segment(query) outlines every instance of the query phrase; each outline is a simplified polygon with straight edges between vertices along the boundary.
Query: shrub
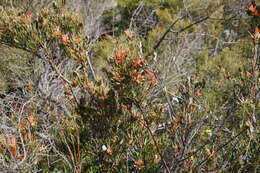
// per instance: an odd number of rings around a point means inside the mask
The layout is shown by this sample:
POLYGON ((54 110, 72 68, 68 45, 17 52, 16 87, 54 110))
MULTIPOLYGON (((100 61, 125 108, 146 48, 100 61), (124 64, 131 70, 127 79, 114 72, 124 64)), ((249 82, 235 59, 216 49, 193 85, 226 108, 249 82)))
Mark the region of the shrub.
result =
MULTIPOLYGON (((164 33, 158 25, 147 34, 147 39, 135 37, 131 38, 121 32, 119 37, 109 37, 95 44, 88 38, 84 37, 83 26, 77 16, 57 10, 42 10, 37 13, 27 13, 13 8, 0 11, 0 40, 1 44, 26 51, 35 57, 33 64, 39 68, 29 70, 30 75, 24 77, 24 86, 19 88, 14 92, 4 92, 0 96, 1 133, 0 152, 1 169, 15 172, 34 171, 53 172, 57 171, 70 172, 174 172, 209 172, 213 171, 224 172, 251 172, 259 170, 259 119, 259 60, 258 56, 259 28, 255 25, 255 32, 251 34, 253 41, 244 40, 237 44, 225 46, 224 42, 220 49, 215 48, 213 54, 209 47, 214 46, 216 41, 203 42, 202 39, 191 34, 199 29, 196 22, 192 24, 192 19, 185 18, 176 26, 179 36, 176 40, 163 42, 159 49, 152 47, 152 43, 156 38, 158 33, 164 33), (174 51, 181 54, 182 59, 188 55, 195 58, 191 63, 193 67, 184 59, 185 68, 193 68, 189 72, 181 76, 181 81, 172 85, 167 73, 171 72, 172 55, 166 53, 174 51), (91 62, 90 55, 108 61, 97 74, 91 62), (163 61, 162 57, 156 62, 156 56, 170 56, 165 66, 160 66, 156 63, 163 61), (193 44, 187 44, 193 39, 200 40, 201 46, 193 44), (193 49, 185 49, 193 46, 206 48, 199 51, 193 49), (254 47, 253 57, 250 57, 250 47, 254 47), (184 51, 180 52, 179 44, 183 44, 184 51), (190 34, 188 38, 184 36, 190 34)), ((159 18, 165 23, 169 22, 167 15, 171 16, 170 9, 162 9, 158 13, 159 18)), ((219 30, 209 32, 215 37, 220 36, 225 24, 214 22, 208 28, 219 26, 219 30)), ((122 6, 136 7, 140 1, 119 1, 122 6)), ((180 1, 168 1, 163 4, 164 8, 169 8, 164 4, 175 3, 180 1)), ((191 10, 190 15, 196 13, 191 10)), ((254 11, 254 17, 258 17, 254 11)))

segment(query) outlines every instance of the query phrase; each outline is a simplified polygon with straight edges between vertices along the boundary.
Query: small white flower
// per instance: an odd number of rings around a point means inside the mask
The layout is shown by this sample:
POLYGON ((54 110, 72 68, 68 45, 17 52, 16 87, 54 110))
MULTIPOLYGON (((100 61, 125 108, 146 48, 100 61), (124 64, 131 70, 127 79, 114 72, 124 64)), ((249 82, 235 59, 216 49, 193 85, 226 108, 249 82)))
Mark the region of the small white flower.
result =
POLYGON ((102 145, 102 151, 106 151, 107 149, 108 148, 104 145, 102 145))

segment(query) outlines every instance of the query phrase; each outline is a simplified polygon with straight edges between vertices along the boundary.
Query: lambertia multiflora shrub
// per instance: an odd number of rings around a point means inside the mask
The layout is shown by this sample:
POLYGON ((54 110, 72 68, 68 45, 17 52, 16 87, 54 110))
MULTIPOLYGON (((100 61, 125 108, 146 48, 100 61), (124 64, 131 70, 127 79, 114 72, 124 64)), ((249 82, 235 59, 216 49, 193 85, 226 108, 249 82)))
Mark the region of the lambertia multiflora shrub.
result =
MULTIPOLYGON (((0 120, 1 124, 0 143, 0 170, 12 172, 98 172, 241 172, 258 172, 260 168, 260 150, 258 146, 260 141, 259 64, 259 54, 260 24, 259 9, 255 1, 248 3, 244 11, 248 14, 247 23, 251 28, 247 37, 227 45, 223 44, 212 51, 211 46, 220 45, 221 39, 216 39, 229 21, 222 22, 208 16, 193 22, 193 15, 197 15, 198 1, 191 3, 193 8, 188 15, 189 9, 179 1, 152 2, 140 1, 118 1, 121 10, 129 10, 128 16, 135 8, 152 10, 156 19, 143 36, 129 30, 120 31, 114 36, 108 36, 95 41, 84 35, 84 28, 80 14, 67 12, 57 7, 53 9, 42 9, 33 13, 13 8, 0 9, 0 45, 20 51, 26 56, 30 55, 30 65, 23 71, 26 75, 17 79, 23 85, 19 88, 0 93, 0 120), (178 76, 178 83, 167 78, 172 69, 155 63, 163 61, 173 50, 180 53, 183 58, 187 55, 193 56, 192 66, 185 66, 193 69, 183 75, 178 76), (200 42, 201 47, 195 50, 186 46, 193 38, 200 42), (168 24, 179 15, 184 15, 176 21, 177 25, 167 29, 159 24, 168 24), (201 38, 196 37, 202 27, 211 30, 201 38), (95 65, 101 56, 102 64, 98 70, 95 65), (182 13, 171 15, 171 11, 185 9, 182 13), (210 41, 202 39, 206 36, 212 36, 210 41), (153 9, 153 2, 160 8, 153 9), (175 33, 174 37, 166 36, 175 33), (170 7, 176 3, 176 8, 170 7), (203 26, 198 24, 205 21, 203 26)), ((220 0, 208 5, 225 6, 220 0)), ((222 8, 216 14, 226 13, 222 8)), ((175 66, 177 73, 182 70, 175 66)), ((124 28, 127 23, 121 23, 124 28)), ((10 72, 15 73, 11 67, 10 72)))

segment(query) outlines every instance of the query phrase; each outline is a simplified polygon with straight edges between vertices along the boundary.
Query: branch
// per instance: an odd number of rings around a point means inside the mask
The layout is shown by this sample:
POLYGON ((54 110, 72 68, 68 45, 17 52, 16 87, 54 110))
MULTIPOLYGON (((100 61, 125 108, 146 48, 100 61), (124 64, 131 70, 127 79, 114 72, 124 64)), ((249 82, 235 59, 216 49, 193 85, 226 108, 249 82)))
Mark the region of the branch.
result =
POLYGON ((193 23, 192 23, 189 25, 183 28, 182 28, 175 33, 180 33, 190 28, 195 25, 204 21, 208 19, 210 16, 209 15, 201 19, 196 21, 193 23))
POLYGON ((179 18, 174 21, 168 28, 161 38, 159 40, 157 43, 153 48, 155 50, 159 47, 161 43, 169 32, 170 32, 172 27, 180 20, 184 17, 180 18, 179 18))
MULTIPOLYGON (((43 58, 39 53, 25 47, 23 47, 13 44, 11 44, 7 42, 0 40, 0 44, 6 45, 6 46, 10 47, 15 48, 26 51, 26 52, 30 53, 43 60, 50 64, 51 68, 54 70, 57 75, 57 77, 61 79, 65 84, 68 84, 70 90, 77 105, 79 105, 79 101, 77 100, 76 96, 73 91, 73 89, 71 85, 71 82, 62 75, 59 71, 55 64, 50 60, 52 58, 47 59, 43 58)), ((45 48, 45 50, 48 54, 48 51, 44 46, 43 44, 42 47, 43 48, 45 48)), ((49 56, 51 55, 46 55, 49 56)))
MULTIPOLYGON (((49 58, 45 58, 47 59, 41 57, 41 59, 42 59, 48 62, 53 70, 54 70, 58 77, 59 78, 64 82, 64 86, 66 87, 66 83, 68 85, 74 99, 78 107, 80 105, 78 100, 77 99, 77 98, 73 90, 73 88, 70 81, 64 77, 53 62, 52 60, 51 62, 52 57, 51 59, 51 54, 50 56, 47 48, 46 50, 46 47, 42 46, 45 50, 47 54, 48 53, 46 56, 50 57, 49 58)), ((39 54, 38 57, 40 56, 39 54)))
MULTIPOLYGON (((184 17, 184 16, 177 19, 171 24, 163 35, 159 40, 155 46, 152 48, 155 50, 157 49, 165 38, 168 33, 171 32, 171 28, 180 20, 184 18, 184 17)), ((213 13, 209 13, 209 14, 202 18, 196 21, 185 27, 180 29, 181 30, 179 30, 174 33, 178 33, 177 34, 182 32, 197 24, 202 22, 208 19, 209 19, 212 14, 213 13)), ((221 6, 223 5, 221 4, 219 5, 215 8, 213 9, 216 9, 221 6)), ((211 11, 215 12, 212 10, 211 10, 211 11)))
MULTIPOLYGON (((171 29, 179 20, 183 18, 184 17, 180 18, 179 18, 173 22, 167 30, 159 40, 155 46, 152 48, 155 50, 157 49, 165 38, 167 34, 171 31, 171 29)), ((177 34, 182 32, 192 27, 193 26, 206 20, 209 18, 209 15, 199 20, 194 22, 195 23, 192 23, 189 25, 185 27, 180 29, 181 30, 179 30, 174 33, 178 33, 177 34)))

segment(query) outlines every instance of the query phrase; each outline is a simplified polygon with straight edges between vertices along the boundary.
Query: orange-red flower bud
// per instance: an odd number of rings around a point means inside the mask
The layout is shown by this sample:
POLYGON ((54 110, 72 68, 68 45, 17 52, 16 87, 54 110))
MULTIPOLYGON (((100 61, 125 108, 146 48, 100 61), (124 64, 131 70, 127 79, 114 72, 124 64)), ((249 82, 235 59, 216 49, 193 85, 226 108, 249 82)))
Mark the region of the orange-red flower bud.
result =
POLYGON ((61 37, 62 42, 66 44, 67 43, 69 42, 69 39, 67 35, 62 34, 61 37))
POLYGON ((118 64, 122 64, 124 55, 125 55, 125 51, 120 50, 120 52, 119 50, 116 54, 116 59, 118 64))
POLYGON ((27 117, 27 119, 31 126, 35 126, 36 124, 36 123, 35 119, 33 115, 31 115, 27 117))
POLYGON ((198 90, 197 92, 196 90, 195 95, 197 97, 201 96, 201 94, 198 90))
POLYGON ((32 18, 32 13, 27 13, 26 16, 30 18, 32 18))
POLYGON ((25 126, 27 124, 23 121, 21 121, 20 123, 20 127, 22 130, 25 126))
POLYGON ((139 56, 138 58, 135 58, 134 61, 133 65, 135 68, 143 66, 142 65, 142 60, 139 56))

